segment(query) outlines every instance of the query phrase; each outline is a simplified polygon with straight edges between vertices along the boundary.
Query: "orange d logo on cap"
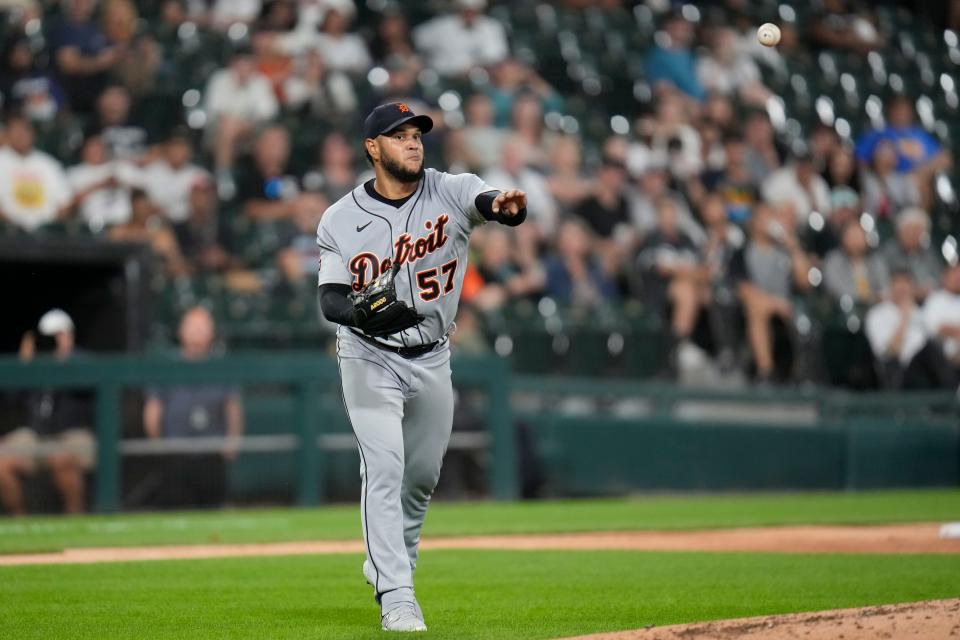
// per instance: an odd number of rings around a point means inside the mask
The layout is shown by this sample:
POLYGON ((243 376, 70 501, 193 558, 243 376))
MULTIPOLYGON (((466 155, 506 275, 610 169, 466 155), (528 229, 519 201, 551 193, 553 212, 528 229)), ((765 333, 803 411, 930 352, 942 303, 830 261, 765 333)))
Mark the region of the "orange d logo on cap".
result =
POLYGON ((410 112, 410 108, 404 103, 402 102, 398 102, 400 103, 396 103, 396 105, 399 111, 403 113, 407 113, 410 112))

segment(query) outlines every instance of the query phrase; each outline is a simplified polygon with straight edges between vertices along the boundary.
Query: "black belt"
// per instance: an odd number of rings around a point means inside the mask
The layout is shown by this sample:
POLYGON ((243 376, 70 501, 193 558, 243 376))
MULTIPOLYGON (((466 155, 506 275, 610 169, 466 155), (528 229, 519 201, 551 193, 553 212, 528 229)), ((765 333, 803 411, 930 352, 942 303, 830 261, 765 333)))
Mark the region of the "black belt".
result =
POLYGON ((407 347, 398 347, 386 344, 364 334, 351 328, 350 331, 366 342, 380 349, 394 353, 406 359, 414 358, 425 354, 433 350, 441 341, 435 341, 431 343, 407 347))

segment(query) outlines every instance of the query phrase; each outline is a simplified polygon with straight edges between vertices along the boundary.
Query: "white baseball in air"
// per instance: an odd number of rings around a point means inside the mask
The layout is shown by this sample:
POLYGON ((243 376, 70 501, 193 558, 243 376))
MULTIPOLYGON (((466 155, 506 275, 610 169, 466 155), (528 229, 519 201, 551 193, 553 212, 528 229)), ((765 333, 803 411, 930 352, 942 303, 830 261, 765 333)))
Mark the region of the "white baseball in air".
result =
POLYGON ((758 28, 757 35, 758 40, 763 46, 772 47, 778 44, 781 38, 781 31, 777 25, 770 23, 765 23, 758 28))

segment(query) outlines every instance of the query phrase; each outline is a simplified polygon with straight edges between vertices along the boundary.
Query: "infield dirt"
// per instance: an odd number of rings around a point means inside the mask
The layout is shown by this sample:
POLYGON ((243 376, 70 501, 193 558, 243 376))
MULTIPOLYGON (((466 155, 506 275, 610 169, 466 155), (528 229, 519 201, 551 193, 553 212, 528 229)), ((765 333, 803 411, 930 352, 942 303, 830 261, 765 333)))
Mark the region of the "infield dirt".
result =
MULTIPOLYGON (((702 551, 734 552, 835 553, 960 553, 960 539, 940 539, 938 523, 871 526, 799 526, 686 531, 661 531, 450 537, 429 538, 422 542, 421 549, 572 550, 702 551)), ((47 564, 82 564, 110 562, 341 553, 361 553, 365 550, 361 540, 290 542, 278 543, 96 548, 78 548, 52 553, 0 555, 0 566, 47 564)))
POLYGON ((943 640, 960 637, 960 599, 942 600, 774 616, 767 616, 650 628, 630 631, 580 636, 566 640, 781 640, 791 639, 814 640, 943 640))

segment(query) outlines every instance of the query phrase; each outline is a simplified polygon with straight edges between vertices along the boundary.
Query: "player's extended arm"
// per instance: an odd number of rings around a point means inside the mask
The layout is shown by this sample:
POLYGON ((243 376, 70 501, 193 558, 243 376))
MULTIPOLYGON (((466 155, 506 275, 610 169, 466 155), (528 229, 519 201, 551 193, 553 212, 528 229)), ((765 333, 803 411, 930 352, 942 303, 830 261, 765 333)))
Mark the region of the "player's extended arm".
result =
POLYGON ((475 199, 475 207, 487 221, 495 221, 508 226, 517 226, 525 220, 527 215, 526 202, 526 194, 518 189, 505 192, 490 191, 479 194, 475 199))

